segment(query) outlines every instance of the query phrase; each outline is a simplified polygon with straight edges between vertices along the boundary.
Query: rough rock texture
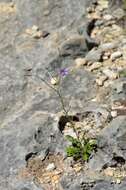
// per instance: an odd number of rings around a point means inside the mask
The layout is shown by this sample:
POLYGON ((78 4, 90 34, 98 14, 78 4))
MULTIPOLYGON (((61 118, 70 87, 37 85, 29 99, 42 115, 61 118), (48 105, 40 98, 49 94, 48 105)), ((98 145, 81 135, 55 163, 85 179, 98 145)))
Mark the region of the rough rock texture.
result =
MULTIPOLYGON (((91 14, 87 20, 86 15, 86 7, 93 1, 83 0, 12 0, 1 0, 0 3, 0 190, 50 190, 48 187, 36 182, 35 175, 29 175, 25 170, 29 160, 33 158, 40 159, 45 161, 49 153, 53 153, 55 156, 59 154, 66 158, 65 151, 67 144, 63 134, 63 128, 66 123, 66 118, 61 122, 62 109, 57 97, 56 93, 41 81, 40 77, 44 78, 46 69, 57 75, 61 68, 68 68, 69 74, 64 79, 62 83, 62 91, 67 107, 70 99, 70 114, 75 117, 79 124, 83 121, 82 132, 84 128, 84 121, 87 128, 89 127, 93 135, 98 138, 98 146, 97 151, 85 165, 88 169, 77 173, 72 170, 74 166, 69 170, 70 163, 64 170, 68 175, 61 177, 58 188, 53 190, 125 190, 125 177, 119 185, 109 177, 102 175, 101 170, 120 164, 125 166, 126 156, 125 140, 126 134, 125 126, 126 120, 125 113, 126 87, 125 76, 117 80, 106 77, 105 85, 98 87, 95 82, 97 77, 103 76, 104 66, 117 71, 116 65, 120 65, 115 61, 125 61, 125 38, 123 41, 122 30, 112 20, 104 21, 104 14, 106 14, 107 2, 103 0, 99 0, 99 4, 94 0, 92 6, 89 11, 91 14), (111 113, 113 104, 121 102, 123 99, 123 109, 117 118, 113 119, 111 113), (111 60, 104 62, 104 57, 110 58, 114 50, 121 51, 123 55, 117 59, 111 60), (85 59, 85 64, 83 68, 75 68, 75 58, 85 59), (116 42, 111 41, 113 38, 121 40, 116 42), (97 66, 99 60, 100 66, 92 69, 95 64, 97 66), (99 38, 105 44, 99 45, 99 38), (92 14, 95 8, 98 14, 92 14), (84 58, 87 54, 87 60, 84 58), (98 22, 102 22, 99 26, 98 22), (104 36, 105 40, 100 36, 104 36)), ((118 13, 119 18, 123 11, 118 13)))
POLYGON ((126 117, 124 116, 119 116, 111 122, 110 126, 109 126, 102 130, 100 135, 99 137, 99 141, 98 146, 100 149, 96 154, 94 158, 90 161, 89 166, 89 167, 95 171, 100 171, 105 167, 112 166, 118 164, 118 159, 122 160, 122 162, 125 162, 126 158, 125 147, 125 123, 126 117))
MULTIPOLYGON (((20 169, 24 167, 28 158, 33 154, 42 154, 44 159, 44 153, 50 149, 55 152, 63 151, 62 147, 64 146, 61 133, 58 128, 58 123, 54 122, 55 115, 51 114, 61 111, 61 108, 54 93, 49 89, 35 76, 38 71, 43 75, 45 67, 49 67, 51 70, 55 70, 64 67, 72 66, 73 62, 71 58, 62 59, 64 58, 58 54, 58 49, 59 45, 72 35, 66 28, 70 26, 73 31, 76 25, 77 19, 80 24, 85 12, 86 5, 89 1, 78 0, 80 1, 70 1, 66 0, 61 1, 57 0, 53 1, 39 0, 27 1, 22 0, 22 1, 15 0, 12 5, 11 1, 0 1, 0 64, 0 128, 0 190, 34 190, 43 189, 34 184, 32 180, 25 180, 25 178, 17 178, 20 173, 20 169), (28 35, 25 31, 34 25, 37 25, 41 31, 49 31, 51 35, 46 38, 35 39, 28 35), (51 141, 51 135, 57 136, 53 138, 54 142, 51 141), (58 140, 58 139, 60 139, 61 145, 58 140), (56 29, 58 33, 55 32, 56 29)), ((73 108, 78 106, 79 108, 84 106, 84 101, 89 93, 91 84, 93 88, 94 79, 85 71, 77 71, 79 75, 79 79, 73 72, 73 77, 67 79, 63 86, 66 96, 72 94, 76 85, 78 90, 73 100, 73 108)), ((78 51, 79 55, 85 53, 85 49, 83 49, 78 51)), ((93 89, 88 98, 94 97, 94 91, 93 89)), ((71 47, 75 45, 75 43, 70 45, 71 47)))
POLYGON ((18 11, 18 15, 22 22, 24 26, 31 26, 35 24, 39 26, 43 29, 45 30, 56 29, 60 27, 65 26, 78 19, 84 14, 85 14, 85 8, 87 3, 88 5, 88 1, 79 0, 78 2, 74 1, 71 2, 70 0, 60 0, 62 1, 57 0, 51 1, 52 0, 46 1, 47 0, 41 1, 43 0, 36 1, 38 0, 34 0, 31 2, 30 0, 24 1, 26 0, 19 1, 21 0, 15 0, 15 2, 17 6, 18 11))

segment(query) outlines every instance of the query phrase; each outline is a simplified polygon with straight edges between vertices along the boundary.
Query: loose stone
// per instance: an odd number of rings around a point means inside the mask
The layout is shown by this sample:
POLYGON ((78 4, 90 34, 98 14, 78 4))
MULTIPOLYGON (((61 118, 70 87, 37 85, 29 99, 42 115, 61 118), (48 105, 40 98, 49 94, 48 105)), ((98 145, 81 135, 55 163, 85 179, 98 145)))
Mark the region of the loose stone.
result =
POLYGON ((113 16, 108 14, 106 16, 105 14, 103 18, 105 19, 103 20, 109 21, 113 19, 113 16))
POLYGON ((76 66, 79 67, 83 66, 87 64, 87 62, 85 58, 77 58, 75 61, 76 66))
POLYGON ((49 171, 54 171, 52 170, 56 169, 56 167, 54 163, 50 163, 47 167, 46 170, 49 171))
POLYGON ((117 111, 111 111, 111 115, 113 118, 117 117, 117 111))
POLYGON ((57 85, 59 81, 55 76, 54 78, 52 78, 50 82, 51 82, 52 85, 57 85))
POLYGON ((33 25, 32 28, 33 31, 38 31, 39 29, 39 27, 35 25, 33 25))
POLYGON ((102 72, 109 78, 113 80, 118 78, 118 72, 112 70, 108 68, 109 69, 104 69, 102 72))
POLYGON ((103 86, 105 81, 106 81, 108 77, 104 75, 101 76, 97 79, 96 80, 97 85, 99 86, 103 86))
POLYGON ((110 58, 111 58, 112 61, 116 60, 116 59, 121 57, 122 56, 122 52, 118 51, 113 53, 112 53, 110 58))
POLYGON ((102 65, 100 62, 95 62, 94 65, 93 63, 89 69, 89 71, 91 71, 99 69, 102 65))

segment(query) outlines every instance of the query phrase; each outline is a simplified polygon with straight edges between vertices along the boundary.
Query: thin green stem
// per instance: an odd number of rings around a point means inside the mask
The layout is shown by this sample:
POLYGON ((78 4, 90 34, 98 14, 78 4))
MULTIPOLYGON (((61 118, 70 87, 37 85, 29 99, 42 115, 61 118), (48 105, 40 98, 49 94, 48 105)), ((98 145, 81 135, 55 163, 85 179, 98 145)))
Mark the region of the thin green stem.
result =
POLYGON ((66 116, 68 116, 68 111, 70 110, 66 110, 66 109, 65 105, 64 100, 59 90, 55 91, 57 92, 57 94, 59 97, 62 107, 63 110, 66 116))
MULTIPOLYGON (((56 92, 60 100, 62 108, 66 117, 68 117, 68 114, 70 109, 66 110, 66 109, 63 97, 59 89, 57 89, 51 85, 44 79, 39 76, 40 79, 49 87, 56 92)), ((79 135, 76 129, 75 128, 73 121, 70 120, 69 122, 70 122, 73 129, 79 141, 81 142, 79 135)))
POLYGON ((57 89, 51 85, 44 79, 39 76, 40 79, 49 87, 56 92, 60 100, 61 104, 63 110, 65 115, 68 116, 69 109, 67 110, 66 111, 64 100, 62 95, 61 94, 59 89, 57 89))

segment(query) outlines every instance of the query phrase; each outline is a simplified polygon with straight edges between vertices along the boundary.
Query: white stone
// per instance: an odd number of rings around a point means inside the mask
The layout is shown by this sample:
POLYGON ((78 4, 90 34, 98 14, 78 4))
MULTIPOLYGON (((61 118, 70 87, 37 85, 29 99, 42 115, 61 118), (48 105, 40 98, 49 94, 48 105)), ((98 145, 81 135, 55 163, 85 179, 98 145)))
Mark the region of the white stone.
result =
POLYGON ((102 72, 110 79, 115 80, 113 79, 117 79, 119 74, 117 74, 119 73, 110 69, 104 69, 102 72))
POLYGON ((97 79, 96 80, 97 85, 98 83, 98 86, 103 86, 105 81, 106 81, 108 77, 104 75, 102 76, 101 76, 97 79))
POLYGON ((39 29, 39 27, 35 25, 33 25, 32 28, 33 31, 38 31, 39 29))
POLYGON ((118 178, 116 181, 117 184, 120 184, 121 182, 120 178, 119 180, 118 178))
POLYGON ((103 60, 108 60, 108 56, 103 56, 103 60))
POLYGON ((111 111, 111 115, 113 118, 117 117, 117 111, 111 111))
POLYGON ((52 85, 57 85, 59 81, 58 78, 55 77, 50 79, 52 80, 50 81, 52 85))
POLYGON ((122 56, 122 52, 118 51, 113 53, 112 53, 110 58, 111 58, 112 61, 116 60, 116 59, 121 57, 122 56))
POLYGON ((89 71, 92 71, 98 69, 102 66, 102 63, 98 62, 94 62, 96 63, 93 63, 89 69, 89 71))
POLYGON ((54 163, 50 163, 47 167, 46 170, 49 171, 53 171, 56 167, 54 163))
POLYGON ((105 14, 103 18, 107 21, 109 21, 113 19, 113 16, 108 14, 106 16, 105 14))

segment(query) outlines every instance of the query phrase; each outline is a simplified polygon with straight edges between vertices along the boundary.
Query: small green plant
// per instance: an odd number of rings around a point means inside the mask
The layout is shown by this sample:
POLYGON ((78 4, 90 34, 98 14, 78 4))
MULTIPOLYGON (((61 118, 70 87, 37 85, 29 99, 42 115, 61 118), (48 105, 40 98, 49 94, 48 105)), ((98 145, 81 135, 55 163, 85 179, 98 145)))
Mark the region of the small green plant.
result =
POLYGON ((67 140, 72 144, 66 148, 66 152, 68 157, 73 157, 74 160, 78 160, 80 159, 84 161, 88 161, 92 153, 96 148, 96 142, 95 140, 85 139, 84 137, 81 139, 75 138, 71 136, 68 135, 66 136, 67 140))
POLYGON ((69 119, 70 117, 69 118, 70 105, 70 101, 66 106, 64 98, 61 90, 62 80, 69 74, 69 70, 66 68, 62 68, 64 69, 60 69, 56 75, 54 75, 47 70, 47 74, 48 78, 46 79, 40 76, 38 76, 46 85, 54 91, 59 99, 59 101, 61 105, 63 112, 63 113, 67 119, 68 118, 68 122, 70 123, 72 128, 73 128, 74 133, 76 134, 76 138, 74 138, 71 136, 67 136, 67 140, 72 144, 66 148, 67 156, 69 157, 73 157, 75 161, 80 159, 84 161, 88 161, 90 156, 91 156, 92 152, 95 150, 96 146, 96 141, 88 139, 85 139, 83 134, 83 138, 80 138, 80 137, 76 128, 75 129, 75 124, 72 119, 69 119))

